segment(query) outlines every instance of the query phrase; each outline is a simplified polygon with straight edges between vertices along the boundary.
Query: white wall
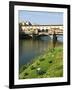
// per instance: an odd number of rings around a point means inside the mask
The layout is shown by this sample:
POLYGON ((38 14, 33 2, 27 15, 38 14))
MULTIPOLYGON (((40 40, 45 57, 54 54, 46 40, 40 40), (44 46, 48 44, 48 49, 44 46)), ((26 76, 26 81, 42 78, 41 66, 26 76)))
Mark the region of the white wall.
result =
MULTIPOLYGON (((8 82, 9 78, 8 80, 9 74, 9 0, 0 0, 0 90, 8 90, 8 82)), ((50 3, 65 4, 71 4, 71 8, 72 10, 72 6, 71 2, 72 4, 72 0, 21 0, 22 1, 30 1, 35 2, 50 3)), ((63 89, 67 90, 71 90, 72 89, 72 85, 68 86, 64 86, 50 87, 35 88, 28 88, 24 90, 41 90, 39 89, 45 90, 43 89, 48 90, 48 89, 51 90, 55 90, 53 89, 58 90, 58 89, 61 90, 65 90, 63 89)), ((72 15, 72 11, 71 10, 71 15, 72 15)), ((18 0, 16 0, 18 1, 20 1, 18 0)), ((71 33, 72 35, 72 32, 71 33)), ((72 39, 72 36, 71 37, 72 39)), ((71 63, 72 65, 72 62, 71 63)), ((72 69, 72 66, 71 67, 72 69)))

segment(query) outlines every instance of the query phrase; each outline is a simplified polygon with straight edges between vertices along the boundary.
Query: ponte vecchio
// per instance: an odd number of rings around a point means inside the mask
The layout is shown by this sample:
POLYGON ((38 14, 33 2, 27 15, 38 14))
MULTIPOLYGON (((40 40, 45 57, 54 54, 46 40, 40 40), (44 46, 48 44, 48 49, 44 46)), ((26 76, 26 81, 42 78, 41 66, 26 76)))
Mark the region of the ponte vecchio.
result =
POLYGON ((30 24, 27 25, 21 24, 20 28, 20 32, 23 33, 30 35, 28 36, 38 35, 36 36, 43 35, 53 35, 55 31, 56 36, 57 35, 62 35, 63 33, 63 25, 28 25, 30 24))

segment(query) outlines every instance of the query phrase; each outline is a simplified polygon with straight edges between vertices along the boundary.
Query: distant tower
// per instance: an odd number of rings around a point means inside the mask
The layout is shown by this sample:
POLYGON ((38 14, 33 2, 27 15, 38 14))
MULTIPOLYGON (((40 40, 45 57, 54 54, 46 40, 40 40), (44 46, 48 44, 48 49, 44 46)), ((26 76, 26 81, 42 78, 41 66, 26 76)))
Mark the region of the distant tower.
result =
POLYGON ((26 21, 26 25, 32 25, 30 22, 26 21))

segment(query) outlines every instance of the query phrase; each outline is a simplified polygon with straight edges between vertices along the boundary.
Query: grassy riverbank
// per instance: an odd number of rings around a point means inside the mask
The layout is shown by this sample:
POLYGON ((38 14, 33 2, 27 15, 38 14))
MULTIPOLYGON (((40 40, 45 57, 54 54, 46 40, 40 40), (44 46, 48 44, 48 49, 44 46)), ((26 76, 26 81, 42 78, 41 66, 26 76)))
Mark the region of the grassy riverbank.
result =
POLYGON ((38 78, 43 78, 58 77, 62 77, 63 75, 63 47, 57 47, 54 49, 49 49, 42 55, 34 59, 32 63, 30 64, 25 65, 20 68, 19 77, 19 79, 23 79, 38 78))

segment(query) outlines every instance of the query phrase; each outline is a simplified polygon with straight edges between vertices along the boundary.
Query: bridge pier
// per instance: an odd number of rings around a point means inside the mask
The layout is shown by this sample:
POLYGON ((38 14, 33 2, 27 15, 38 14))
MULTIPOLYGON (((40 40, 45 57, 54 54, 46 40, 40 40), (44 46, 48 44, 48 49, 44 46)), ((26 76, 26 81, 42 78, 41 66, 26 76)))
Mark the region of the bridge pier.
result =
POLYGON ((53 38, 53 35, 49 35, 52 41, 53 38))
POLYGON ((57 41, 57 36, 51 35, 49 35, 52 41, 55 37, 57 41))
POLYGON ((30 36, 34 39, 38 37, 38 34, 34 34, 30 35, 30 36))

